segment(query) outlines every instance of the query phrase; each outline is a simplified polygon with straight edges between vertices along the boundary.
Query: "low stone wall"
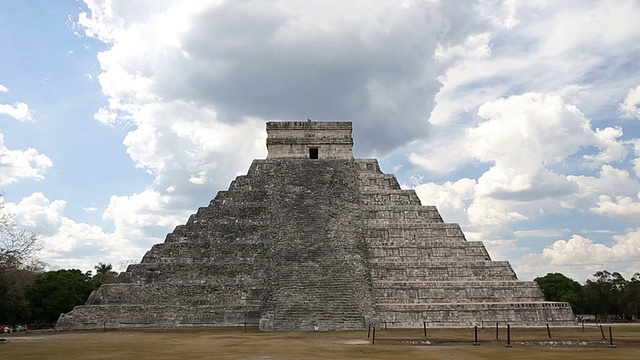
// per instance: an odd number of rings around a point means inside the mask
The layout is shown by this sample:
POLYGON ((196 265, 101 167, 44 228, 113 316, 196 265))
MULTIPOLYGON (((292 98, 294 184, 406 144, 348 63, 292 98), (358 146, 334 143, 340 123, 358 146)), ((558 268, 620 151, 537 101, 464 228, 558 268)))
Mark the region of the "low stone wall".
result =
POLYGON ((404 282, 386 281, 384 282, 374 282, 374 296, 390 303, 464 303, 475 302, 482 303, 515 302, 519 303, 528 302, 540 302, 543 296, 542 292, 536 283, 531 281, 424 281, 404 282))
POLYGON ((251 306, 260 308, 264 291, 264 282, 259 280, 253 280, 253 286, 247 281, 239 283, 233 283, 229 281, 211 284, 163 283, 141 284, 126 283, 118 284, 105 284, 91 294, 85 305, 137 305, 141 304, 152 305, 173 305, 177 306, 186 305, 198 306, 202 305, 219 306, 251 306))
POLYGON ((423 326, 423 322, 432 327, 461 326, 472 326, 496 322, 509 323, 515 326, 533 326, 548 323, 555 326, 576 325, 575 318, 568 303, 546 302, 527 302, 523 303, 503 302, 495 303, 446 303, 436 304, 432 303, 418 304, 377 304, 376 309, 379 315, 379 321, 386 321, 398 326, 423 326))
POLYGON ((130 329, 186 328, 241 326, 245 323, 256 325, 260 319, 260 313, 255 307, 247 306, 197 306, 151 305, 111 305, 91 306, 87 305, 75 307, 72 312, 61 315, 55 327, 56 331, 83 330, 119 329, 125 328, 130 329))

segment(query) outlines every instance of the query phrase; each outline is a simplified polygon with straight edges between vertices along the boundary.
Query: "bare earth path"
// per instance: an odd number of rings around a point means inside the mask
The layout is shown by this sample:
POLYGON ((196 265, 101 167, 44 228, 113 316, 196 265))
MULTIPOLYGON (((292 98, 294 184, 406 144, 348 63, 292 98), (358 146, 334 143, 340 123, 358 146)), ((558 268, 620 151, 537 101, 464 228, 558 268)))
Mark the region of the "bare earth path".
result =
POLYGON ((427 339, 423 334, 423 329, 393 329, 377 331, 376 344, 372 345, 366 331, 326 332, 260 332, 250 328, 246 334, 242 328, 206 330, 178 331, 173 330, 157 331, 56 332, 24 334, 5 334, 0 337, 8 341, 0 345, 0 358, 5 359, 262 359, 266 360, 287 359, 496 359, 500 358, 515 359, 640 359, 640 326, 612 326, 616 348, 609 348, 608 327, 604 327, 607 339, 603 341, 599 327, 591 325, 585 328, 562 328, 552 329, 553 340, 549 341, 546 328, 513 329, 512 335, 513 347, 506 347, 506 329, 500 328, 499 340, 495 340, 495 327, 479 331, 479 346, 473 346, 474 337, 473 329, 429 329, 427 339))

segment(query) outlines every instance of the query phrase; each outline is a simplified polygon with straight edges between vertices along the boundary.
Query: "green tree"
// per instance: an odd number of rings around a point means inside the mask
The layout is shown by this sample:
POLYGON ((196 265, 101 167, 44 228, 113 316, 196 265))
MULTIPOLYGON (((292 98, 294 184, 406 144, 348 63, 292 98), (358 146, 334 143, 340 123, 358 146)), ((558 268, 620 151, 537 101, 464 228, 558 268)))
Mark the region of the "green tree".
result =
POLYGON ((571 306, 575 314, 583 313, 581 297, 582 289, 582 285, 576 281, 560 273, 549 273, 543 277, 539 277, 534 279, 540 287, 547 301, 551 301, 568 302, 571 306))
POLYGON ((588 308, 591 313, 602 316, 606 321, 612 315, 621 315, 621 296, 624 291, 627 282, 622 275, 617 272, 611 273, 606 270, 596 272, 593 276, 596 279, 588 279, 583 289, 583 297, 588 308))
POLYGON ((91 293, 94 289, 94 285, 91 278, 77 269, 70 270, 61 270, 45 272, 39 276, 27 290, 26 294, 31 306, 33 319, 36 322, 52 323, 56 321, 61 313, 65 313, 73 309, 74 306, 84 304, 91 293))
POLYGON ((627 282, 626 286, 622 294, 623 309, 628 316, 633 318, 635 322, 639 322, 640 308, 640 273, 635 273, 631 280, 627 282))
POLYGON ((30 269, 9 268, 0 271, 0 324, 11 324, 28 323, 30 316, 30 310, 29 303, 25 295, 26 290, 34 281, 38 273, 30 269))
POLYGON ((94 268, 96 271, 96 275, 93 276, 93 281, 96 287, 97 288, 103 284, 110 283, 114 283, 117 281, 117 277, 118 273, 112 270, 113 268, 111 263, 105 263, 99 262, 94 268))

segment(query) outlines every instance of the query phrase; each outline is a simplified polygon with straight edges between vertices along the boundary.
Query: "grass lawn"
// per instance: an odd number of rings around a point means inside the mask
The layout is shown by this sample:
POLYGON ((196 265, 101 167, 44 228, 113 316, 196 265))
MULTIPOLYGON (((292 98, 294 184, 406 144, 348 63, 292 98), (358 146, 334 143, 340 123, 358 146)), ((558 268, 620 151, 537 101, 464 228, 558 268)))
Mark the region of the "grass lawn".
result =
POLYGON ((603 341, 600 329, 593 325, 583 328, 551 328, 552 342, 549 342, 546 328, 511 328, 512 348, 505 347, 507 335, 504 327, 500 328, 499 340, 495 340, 495 328, 478 329, 479 346, 474 346, 474 329, 429 329, 425 339, 422 329, 377 329, 375 346, 367 336, 367 331, 327 332, 260 332, 250 327, 246 333, 241 328, 198 330, 166 330, 148 331, 114 330, 103 332, 43 332, 8 334, 1 335, 7 342, 0 344, 0 358, 5 359, 262 359, 495 359, 599 359, 640 359, 640 325, 612 325, 615 348, 608 348, 608 326, 603 327, 607 339, 603 341))

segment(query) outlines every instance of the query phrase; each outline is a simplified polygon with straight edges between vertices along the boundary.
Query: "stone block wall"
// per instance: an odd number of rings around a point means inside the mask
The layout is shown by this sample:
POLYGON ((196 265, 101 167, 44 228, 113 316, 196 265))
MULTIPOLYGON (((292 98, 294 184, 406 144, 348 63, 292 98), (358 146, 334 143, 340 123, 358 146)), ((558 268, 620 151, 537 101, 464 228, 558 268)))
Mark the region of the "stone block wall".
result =
POLYGON ((382 320, 398 326, 407 326, 412 327, 423 326, 424 321, 431 327, 469 327, 484 324, 506 323, 519 326, 539 326, 548 323, 552 325, 575 325, 575 320, 567 318, 567 312, 571 312, 571 308, 566 303, 544 302, 526 302, 520 303, 502 301, 493 303, 484 302, 468 303, 433 303, 411 304, 376 304, 377 313, 384 314, 382 320))
POLYGON ((268 159, 286 158, 291 159, 309 159, 310 155, 309 148, 317 149, 318 159, 353 159, 353 155, 352 122, 315 122, 267 122, 267 139, 268 159))

